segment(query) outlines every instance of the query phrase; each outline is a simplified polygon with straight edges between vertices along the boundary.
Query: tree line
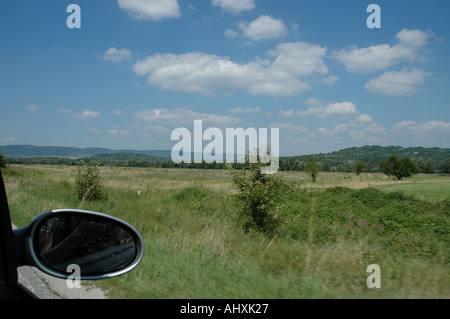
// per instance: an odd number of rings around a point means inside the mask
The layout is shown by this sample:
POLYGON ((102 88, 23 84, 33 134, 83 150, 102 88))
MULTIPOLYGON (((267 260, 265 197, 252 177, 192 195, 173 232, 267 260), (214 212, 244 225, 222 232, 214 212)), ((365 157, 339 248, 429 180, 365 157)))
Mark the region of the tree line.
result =
MULTIPOLYGON (((201 163, 186 162, 176 163, 169 159, 148 155, 127 153, 119 154, 103 154, 75 159, 58 157, 38 157, 6 158, 0 153, 0 167, 4 167, 8 164, 20 164, 29 165, 33 164, 44 165, 56 165, 81 166, 87 162, 93 161, 99 166, 134 167, 173 168, 217 169, 225 169, 230 166, 225 163, 219 163, 215 162, 209 163, 205 161, 201 163)), ((335 159, 313 155, 312 156, 292 157, 281 157, 279 164, 279 171, 309 171, 315 167, 311 167, 310 157, 314 157, 322 172, 353 172, 357 174, 365 172, 373 172, 371 173, 384 172, 380 165, 381 161, 377 163, 370 161, 346 159, 342 161, 338 161, 335 159)), ((431 174, 436 173, 450 174, 450 158, 447 158, 437 163, 433 158, 424 159, 420 157, 410 158, 411 162, 417 166, 417 173, 431 174)), ((248 163, 243 164, 237 163, 230 165, 236 169, 248 169, 248 163)))

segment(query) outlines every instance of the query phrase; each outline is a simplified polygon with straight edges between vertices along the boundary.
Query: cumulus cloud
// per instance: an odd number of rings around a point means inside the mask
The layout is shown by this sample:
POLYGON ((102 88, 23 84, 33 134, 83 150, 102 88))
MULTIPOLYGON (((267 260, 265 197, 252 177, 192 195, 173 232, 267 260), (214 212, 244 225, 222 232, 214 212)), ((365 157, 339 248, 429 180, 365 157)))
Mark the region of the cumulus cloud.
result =
MULTIPOLYGON (((320 118, 326 117, 343 116, 353 115, 358 113, 356 106, 354 103, 345 101, 346 102, 334 103, 328 104, 324 109, 322 114, 322 109, 318 109, 320 113, 317 116, 320 118)), ((315 109, 314 112, 316 111, 315 109)))
POLYGON ((279 45, 267 53, 273 60, 257 58, 253 61, 246 64, 241 64, 231 61, 230 58, 196 52, 177 55, 173 54, 155 54, 137 62, 134 66, 134 72, 139 75, 148 75, 147 84, 167 89, 188 92, 198 92, 206 95, 215 93, 217 91, 223 91, 228 94, 237 91, 244 90, 250 94, 280 96, 292 96, 310 89, 310 84, 306 81, 299 79, 317 73, 323 76, 329 72, 323 60, 327 49, 318 45, 301 42, 285 43, 279 45))
POLYGON ((414 30, 404 29, 396 34, 397 45, 382 44, 371 46, 364 48, 352 47, 345 49, 337 50, 332 53, 332 57, 342 63, 350 73, 368 73, 374 71, 381 70, 404 61, 413 62, 417 60, 420 56, 421 51, 428 41, 432 34, 430 32, 426 32, 419 30, 414 30))
POLYGON ((225 116, 208 113, 201 113, 197 112, 187 109, 180 108, 173 110, 162 108, 157 108, 153 109, 148 109, 140 111, 135 114, 135 118, 141 120, 148 122, 161 123, 166 123, 174 125, 183 125, 190 124, 192 125, 194 120, 201 120, 210 125, 223 126, 227 126, 229 125, 234 126, 238 124, 241 120, 241 119, 228 116, 225 116))
POLYGON ((322 83, 326 85, 334 85, 338 80, 339 82, 339 77, 337 76, 332 75, 328 77, 322 79, 322 83))
POLYGON ((272 64, 271 69, 276 72, 290 74, 296 77, 302 77, 311 75, 314 73, 318 73, 325 76, 329 71, 323 59, 326 54, 327 48, 314 44, 303 42, 295 42, 293 43, 283 43, 278 45, 275 49, 268 52, 269 56, 276 57, 272 64))
POLYGON ((100 130, 96 128, 91 128, 90 131, 91 133, 96 134, 101 134, 104 133, 100 130))
POLYGON ((374 79, 373 79, 366 84, 365 88, 370 91, 376 94, 385 95, 410 95, 418 92, 419 89, 416 86, 425 82, 426 77, 430 76, 430 74, 422 69, 414 68, 411 69, 406 67, 399 71, 387 72, 374 79))
POLYGON ((228 38, 235 38, 239 36, 241 34, 238 31, 230 29, 228 29, 224 32, 224 36, 228 38))
POLYGON ((392 129, 393 132, 399 134, 412 135, 416 135, 420 136, 424 135, 441 134, 450 134, 450 122, 446 122, 439 120, 437 121, 422 122, 406 121, 402 121, 395 123, 392 129))
POLYGON ((230 113, 235 114, 256 114, 260 112, 261 110, 261 108, 260 107, 250 108, 246 108, 238 107, 230 110, 230 113))
POLYGON ((244 36, 249 38, 255 41, 266 39, 270 39, 277 38, 286 34, 286 28, 284 24, 281 19, 275 19, 271 17, 266 15, 262 15, 250 23, 242 22, 239 24, 239 28, 244 36))
POLYGON ((37 105, 33 104, 28 106, 27 105, 26 109, 32 111, 37 111, 39 108, 37 105))
POLYGON ((420 48, 424 46, 428 43, 428 39, 434 34, 431 32, 426 32, 419 30, 411 30, 404 28, 406 29, 404 29, 397 33, 396 38, 399 42, 400 44, 405 45, 409 47, 416 48, 420 48))
POLYGON ((7 143, 14 143, 20 141, 15 137, 8 137, 6 138, 1 138, 0 141, 7 143))
POLYGON ((89 119, 96 118, 100 116, 100 112, 87 110, 80 113, 81 112, 75 112, 71 110, 61 109, 60 107, 59 112, 60 112, 64 114, 67 114, 71 116, 76 119, 84 120, 89 119))
POLYGON ((148 19, 156 21, 160 20, 164 18, 172 18, 180 16, 180 8, 177 0, 118 0, 119 7, 129 13, 133 18, 137 20, 141 20, 148 19))
POLYGON ((346 101, 342 102, 331 103, 325 106, 317 99, 309 98, 305 103, 309 106, 307 110, 295 110, 279 111, 278 116, 287 117, 301 117, 314 116, 318 118, 343 117, 354 115, 359 113, 355 104, 351 102, 346 101))
POLYGON ((365 114, 361 114, 357 116, 351 123, 352 126, 356 126, 356 127, 365 125, 368 123, 369 123, 373 122, 373 119, 371 115, 365 114))
POLYGON ((352 123, 345 123, 339 124, 329 129, 322 127, 314 129, 308 128, 290 123, 275 123, 270 126, 273 127, 279 127, 282 134, 286 134, 286 138, 281 142, 287 142, 291 141, 296 147, 300 141, 304 145, 315 144, 319 141, 323 141, 324 137, 332 145, 340 145, 343 143, 347 144, 350 142, 361 141, 379 143, 386 137, 387 132, 384 125, 372 122, 364 126, 355 127, 352 123))
POLYGON ((255 0, 212 0, 211 4, 214 6, 219 7, 226 11, 229 11, 235 14, 239 13, 243 11, 246 11, 254 9, 256 7, 255 0))
POLYGON ((149 131, 153 131, 158 133, 162 133, 169 132, 169 130, 168 129, 163 127, 160 125, 147 125, 145 128, 145 130, 149 131))
POLYGON ((112 47, 105 52, 102 57, 105 61, 116 62, 120 62, 126 60, 132 60, 132 53, 129 49, 125 48, 119 49, 112 47))
POLYGON ((116 128, 114 128, 109 130, 108 129, 108 134, 116 136, 128 136, 132 134, 128 131, 124 130, 120 130, 116 128))
POLYGON ((291 134, 301 134, 306 133, 310 130, 308 128, 298 125, 296 125, 292 123, 274 123, 270 126, 273 128, 279 128, 279 129, 290 133, 291 134))

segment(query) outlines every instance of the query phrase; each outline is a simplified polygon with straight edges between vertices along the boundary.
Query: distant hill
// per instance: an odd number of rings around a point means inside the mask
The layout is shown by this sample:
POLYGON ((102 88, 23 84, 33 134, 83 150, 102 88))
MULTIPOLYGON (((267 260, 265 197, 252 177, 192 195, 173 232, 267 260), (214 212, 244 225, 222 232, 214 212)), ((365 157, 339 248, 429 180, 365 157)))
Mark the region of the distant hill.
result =
POLYGON ((381 161, 387 159, 389 155, 395 154, 400 157, 408 157, 419 164, 424 163, 432 159, 437 166, 446 159, 450 157, 450 149, 433 147, 434 148, 414 147, 405 148, 398 146, 371 146, 368 145, 360 147, 352 147, 329 153, 323 153, 289 157, 284 157, 280 159, 280 165, 284 165, 283 170, 297 170, 297 166, 306 160, 309 156, 313 155, 322 163, 326 162, 331 170, 344 171, 352 166, 354 162, 360 160, 368 164, 369 168, 377 168, 381 161))
MULTIPOLYGON (((391 154, 395 154, 400 157, 421 158, 425 159, 432 158, 437 161, 445 160, 446 158, 450 157, 450 149, 440 148, 435 147, 431 148, 417 147, 411 147, 405 148, 398 146, 389 146, 385 147, 379 146, 371 146, 367 145, 360 147, 352 147, 329 153, 324 153, 314 154, 318 159, 328 158, 332 160, 339 160, 341 161, 346 159, 353 160, 361 160, 367 162, 375 161, 377 163, 386 158, 391 154)), ((296 156, 300 159, 305 159, 311 155, 296 156)))
POLYGON ((49 146, 16 145, 11 145, 7 146, 0 146, 0 150, 6 158, 39 157, 50 157, 73 158, 89 157, 100 154, 113 154, 128 153, 148 155, 169 159, 171 155, 171 151, 165 150, 114 150, 106 148, 83 148, 71 147, 49 146))
MULTIPOLYGON (((206 165, 202 166, 198 164, 176 165, 171 161, 171 151, 167 150, 113 150, 105 148, 86 148, 22 145, 12 145, 8 146, 0 146, 0 150, 10 163, 23 164, 77 165, 87 158, 106 165, 136 167, 184 167, 207 168, 224 168, 226 165, 206 165)), ((366 145, 361 147, 352 147, 333 152, 280 158, 280 171, 303 171, 305 167, 305 161, 309 156, 314 155, 322 165, 322 171, 330 171, 349 172, 353 170, 353 164, 360 159, 367 164, 367 172, 379 172, 379 163, 390 155, 395 154, 400 157, 408 157, 417 163, 422 172, 431 171, 437 171, 442 162, 450 157, 450 149, 433 147, 434 148, 389 146, 387 147, 366 145)))

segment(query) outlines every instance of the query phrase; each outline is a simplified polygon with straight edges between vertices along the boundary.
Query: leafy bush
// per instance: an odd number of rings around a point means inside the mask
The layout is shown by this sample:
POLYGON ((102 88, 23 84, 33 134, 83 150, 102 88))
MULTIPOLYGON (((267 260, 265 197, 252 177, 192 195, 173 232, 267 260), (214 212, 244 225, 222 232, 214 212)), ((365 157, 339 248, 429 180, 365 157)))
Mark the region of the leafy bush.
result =
POLYGON ((0 151, 0 168, 6 168, 8 163, 6 159, 2 153, 0 151))
POLYGON ((106 195, 103 183, 98 166, 92 161, 88 163, 84 162, 83 161, 83 165, 78 168, 78 170, 75 182, 76 186, 76 193, 80 201, 84 201, 101 200, 106 199, 106 195))
POLYGON ((310 173, 310 174, 312 178, 312 182, 316 182, 317 175, 319 174, 321 168, 321 164, 320 164, 315 156, 310 156, 307 160, 305 170, 310 173))
POLYGON ((439 169, 440 168, 441 173, 448 174, 450 174, 450 158, 448 158, 441 162, 439 169))
POLYGON ((394 175, 399 181, 404 177, 409 177, 415 174, 419 173, 419 169, 417 165, 409 158, 398 158, 397 155, 390 155, 388 159, 381 162, 379 166, 380 166, 381 171, 385 174, 389 176, 394 175))
POLYGON ((354 171, 356 175, 360 175, 363 171, 367 169, 367 164, 364 162, 360 160, 359 160, 355 162, 354 167, 354 171))
POLYGON ((288 192, 289 188, 285 182, 273 175, 266 175, 261 173, 262 163, 249 163, 249 170, 232 171, 232 179, 233 185, 237 188, 238 192, 236 196, 243 224, 245 230, 255 229, 264 232, 270 232, 276 229, 277 223, 277 216, 285 197, 288 192))

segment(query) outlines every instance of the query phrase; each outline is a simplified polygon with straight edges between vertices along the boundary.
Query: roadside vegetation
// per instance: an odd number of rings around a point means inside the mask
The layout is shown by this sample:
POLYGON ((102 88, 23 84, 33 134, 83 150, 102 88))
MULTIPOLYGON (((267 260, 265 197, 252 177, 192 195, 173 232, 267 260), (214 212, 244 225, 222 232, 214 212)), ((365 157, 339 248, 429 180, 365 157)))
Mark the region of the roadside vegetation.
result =
POLYGON ((269 202, 268 209, 253 210, 250 198, 272 188, 261 188, 262 178, 249 171, 235 177, 226 170, 167 169, 161 168, 98 167, 107 197, 94 201, 80 201, 76 191, 77 167, 63 166, 12 165, 3 170, 13 222, 20 228, 42 213, 56 208, 78 208, 99 211, 121 218, 135 226, 144 237, 146 252, 142 264, 134 271, 121 277, 94 282, 114 298, 449 298, 450 294, 450 191, 450 177, 420 174, 398 181, 383 174, 369 173, 340 173, 320 172, 314 184, 308 172, 279 172, 274 183, 282 183, 288 187, 281 202, 277 194, 269 202), (369 274, 366 270, 369 264, 378 264, 381 269, 381 289, 368 289, 366 283, 369 274), (258 224, 259 217, 254 220, 248 216, 258 216, 276 226, 265 229, 266 223, 258 224), (257 211, 262 215, 251 215, 257 211))

